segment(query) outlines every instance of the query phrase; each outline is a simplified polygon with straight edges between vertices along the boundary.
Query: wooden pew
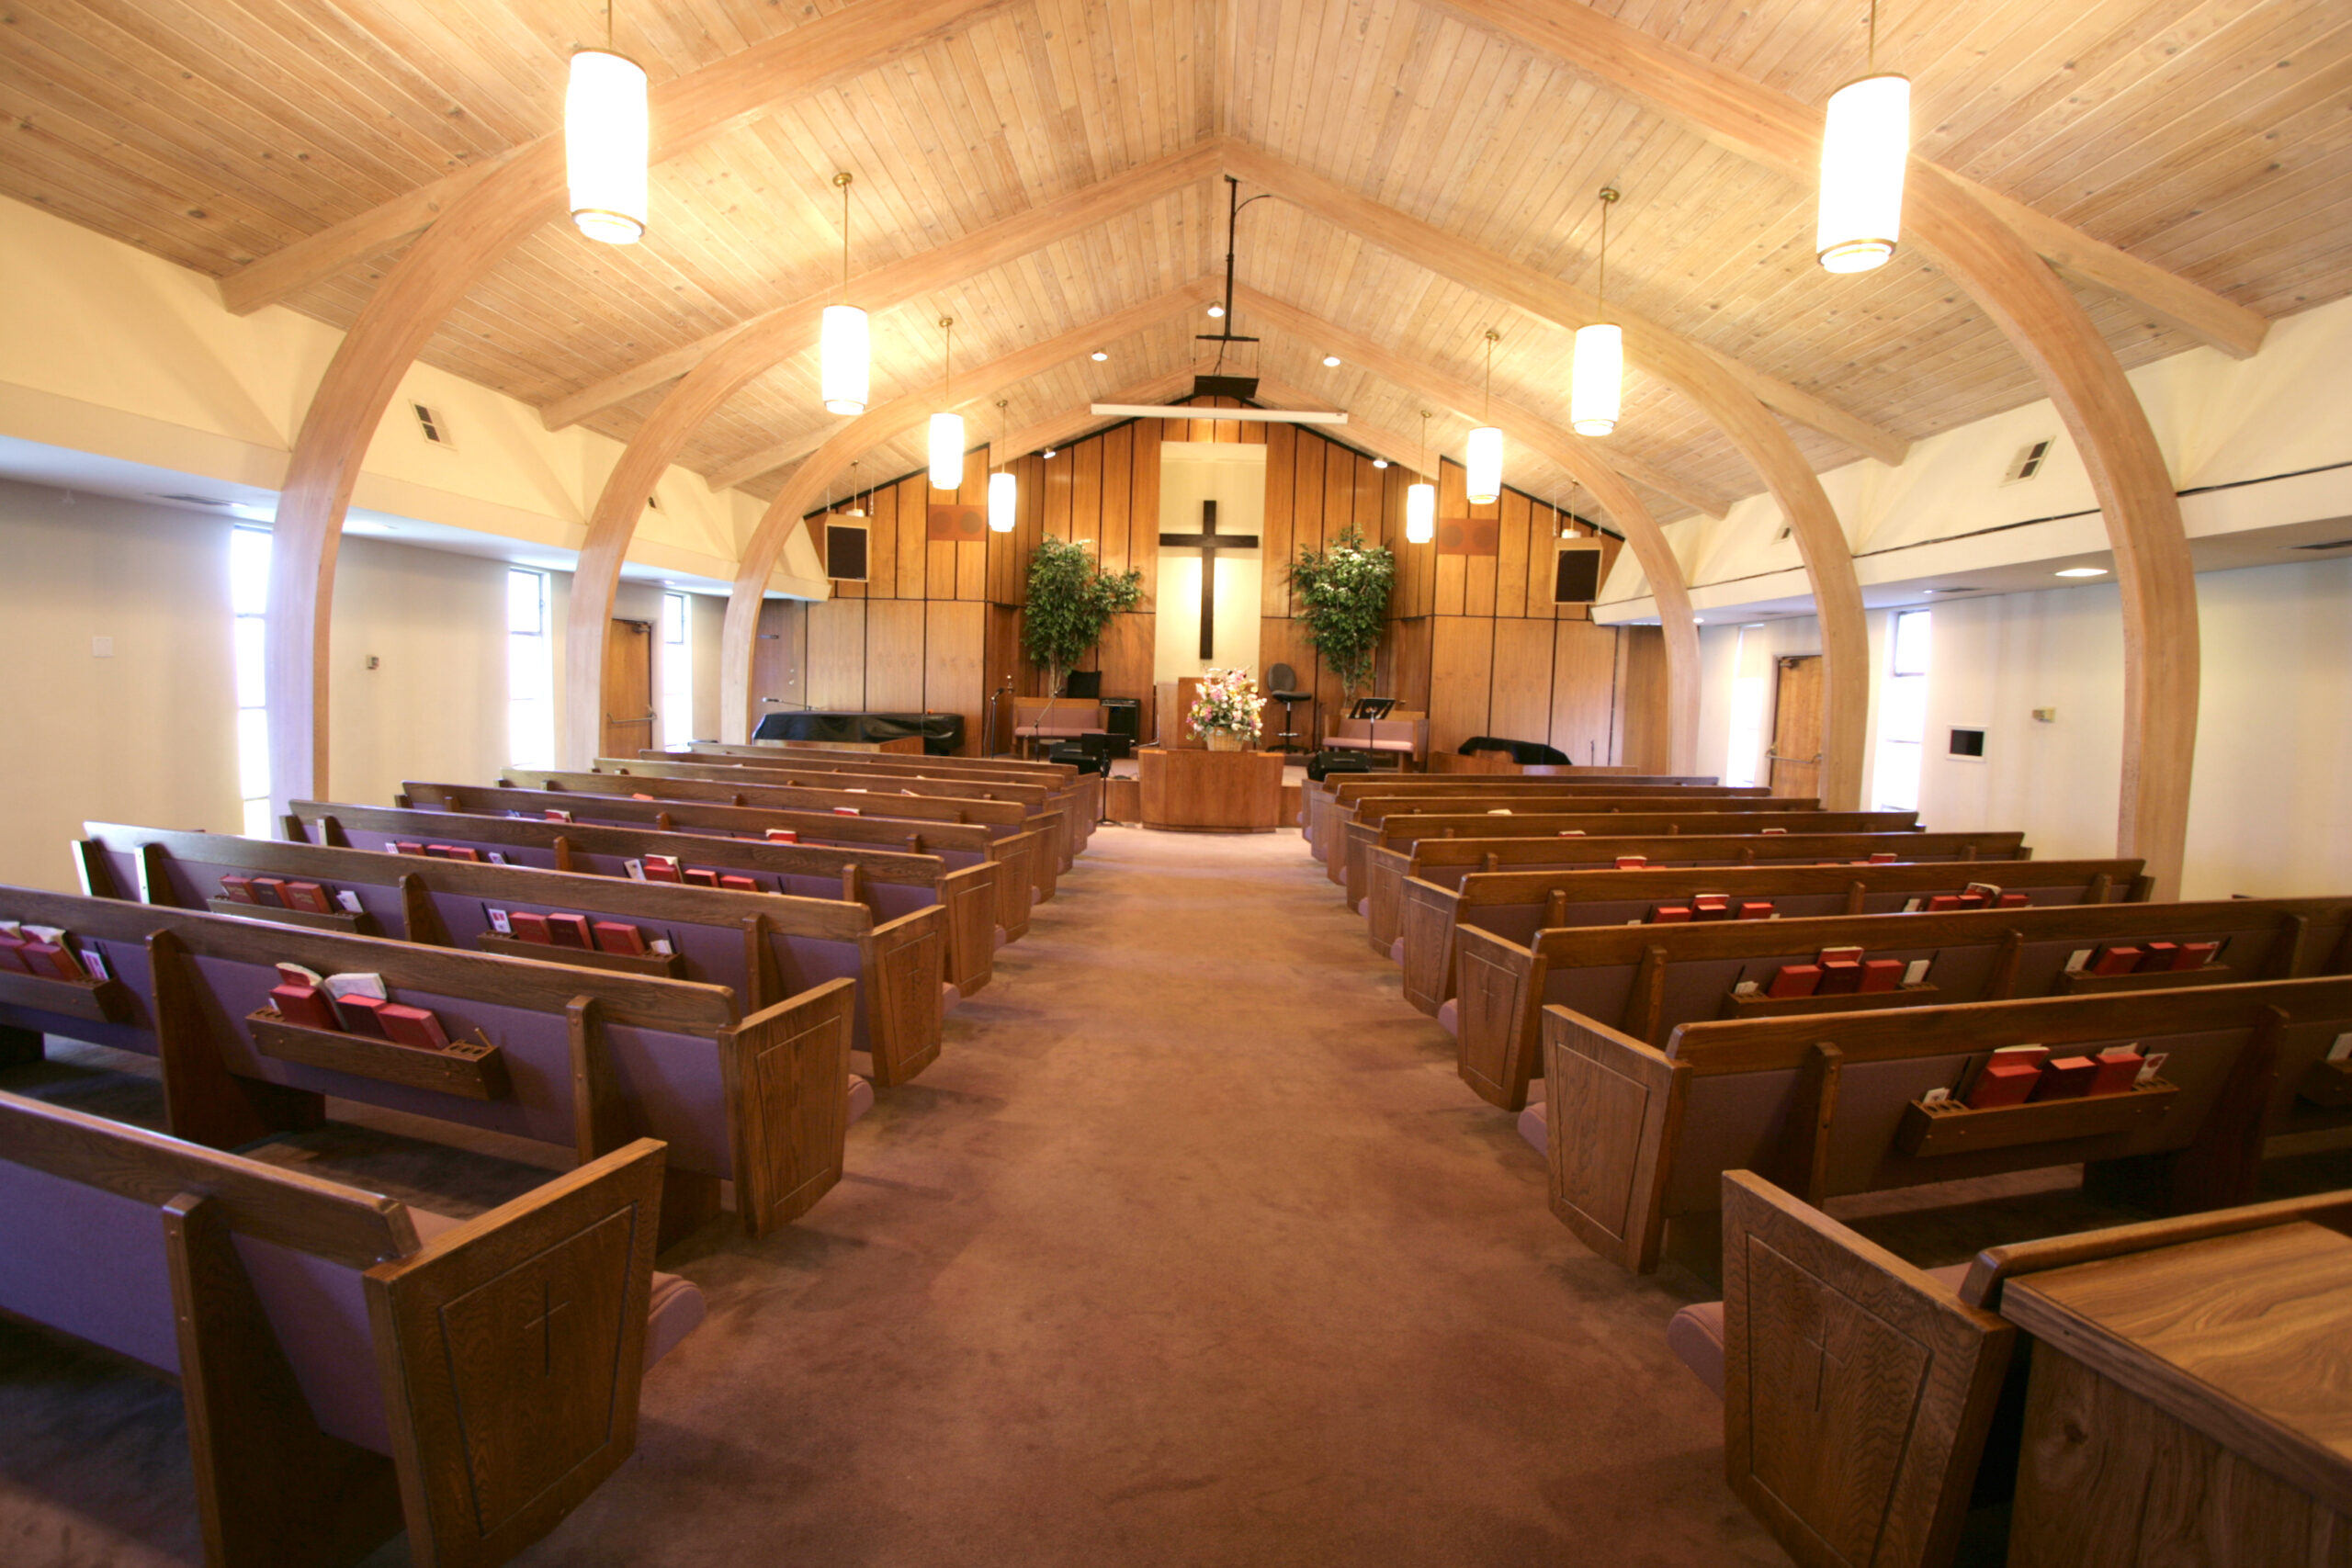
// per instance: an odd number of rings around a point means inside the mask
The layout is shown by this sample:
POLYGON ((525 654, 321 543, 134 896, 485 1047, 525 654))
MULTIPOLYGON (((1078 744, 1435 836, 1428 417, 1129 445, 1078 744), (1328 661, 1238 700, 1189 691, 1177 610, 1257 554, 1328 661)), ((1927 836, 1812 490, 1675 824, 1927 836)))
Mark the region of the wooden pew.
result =
POLYGON ((1005 868, 998 879, 999 923, 1025 930, 1028 917, 1017 905, 1045 901, 1049 897, 1057 868, 1047 838, 1040 829, 783 809, 726 807, 693 802, 639 801, 625 795, 593 795, 458 785, 420 785, 396 798, 397 807, 485 816, 564 812, 571 820, 596 826, 633 826, 706 836, 763 839, 770 829, 792 829, 805 841, 840 846, 882 848, 953 859, 960 853, 991 861, 1005 868))
POLYGON ((874 1083, 885 1089, 906 1083, 937 1058, 941 1046, 946 915, 935 905, 880 922, 864 903, 700 887, 210 834, 85 822, 85 838, 74 847, 85 894, 108 897, 582 966, 725 986, 753 1013, 828 979, 854 979, 852 1049, 870 1055, 874 1083), (523 942, 495 930, 491 908, 505 913, 574 913, 629 923, 670 942, 672 953, 642 957, 523 942), (363 910, 321 914, 233 902, 220 893, 221 876, 234 874, 307 881, 352 894, 363 910))
POLYGON ((1916 812, 1849 812, 1692 809, 1585 813, 1577 809, 1555 810, 1547 808, 1508 815, 1427 813, 1396 814, 1377 824, 1350 823, 1345 829, 1343 882, 1349 908, 1357 909, 1368 891, 1371 851, 1376 848, 1408 851, 1426 840, 1588 837, 1673 836, 1682 834, 1860 834, 1917 831, 1916 812))
POLYGON ((1442 800, 1474 795, 1549 797, 1606 796, 1623 799, 1766 798, 1770 792, 1762 788, 1661 783, 1650 778, 1565 780, 1456 779, 1406 775, 1333 774, 1321 781, 1308 781, 1301 787, 1302 832, 1317 860, 1328 861, 1333 830, 1324 826, 1329 814, 1348 814, 1359 800, 1371 796, 1442 800))
POLYGON ((1508 1111, 1521 1108, 1539 1062, 1539 1014, 1554 1004, 1646 1043, 1660 1043, 1680 1024, 1713 1019, 1825 1014, 2049 996, 2173 988, 2335 973, 2351 960, 2352 897, 2180 903, 2114 903, 1910 914, 1867 914, 1764 920, 1573 927, 1540 931, 1532 948, 1473 927, 1458 933, 1457 998, 1438 1012, 1455 1035, 1458 1070, 1476 1093, 1508 1111), (1894 991, 1774 999, 1761 991, 1782 964, 1806 963, 1826 947, 1861 945, 1871 958, 1929 964, 1924 983, 1894 991), (2071 961, 2107 944, 2150 940, 2221 942, 2216 962, 2197 971, 2100 976, 2068 972, 2071 961), (1742 982, 1757 983, 1757 995, 1734 995, 1742 982))
MULTIPOLYGON (((2014 1451, 2025 1412, 2027 1335, 1997 1311, 2007 1280, 2299 1224, 2352 1233, 2352 1192, 2341 1191, 2241 1206, 1989 1248, 1960 1269, 1920 1270, 1749 1171, 1726 1171, 1722 1184, 1724 1301, 1686 1307, 1668 1328, 1668 1344, 1724 1398, 1726 1478, 1733 1490, 1799 1563, 1868 1562, 1884 1568, 1941 1568, 1953 1561, 1965 1510, 2007 1503, 2018 1490, 2014 1451), (1996 1450, 1986 1444, 1998 1421, 2004 1429, 1996 1450)), ((2247 1545, 2267 1535, 2309 1540, 2312 1521, 2277 1509, 2284 1495, 2182 1467, 2208 1457, 2229 1468, 2225 1450, 2210 1444, 2182 1450, 2150 1440, 2148 1408, 2136 1405, 2125 1431, 2077 1418, 2075 1440, 2052 1449, 2026 1442, 2028 1487, 2048 1468, 2070 1472, 2050 1494, 2068 1516, 2094 1519, 2116 1562, 2133 1562, 2147 1540, 2186 1539, 2166 1527, 2193 1510, 2202 1540, 2247 1545), (2135 1485, 2130 1461, 2160 1454, 2169 1462, 2165 1487, 2135 1485)), ((2052 1351, 2064 1362, 2066 1346, 2033 1346, 2037 1375, 2052 1351)))
MULTIPOLYGON (((1079 815, 1089 833, 1102 816, 1102 779, 1100 773, 1082 772, 1071 764, 1034 761, 1009 757, 970 758, 866 756, 842 757, 858 770, 912 773, 917 776, 952 778, 962 776, 1003 777, 1048 783, 1057 789, 1074 792, 1082 802, 1079 815)), ((825 754, 821 750, 756 743, 741 746, 699 743, 681 750, 640 751, 639 757, 764 767, 802 767, 825 754)))
POLYGON ((113 978, 86 984, 0 972, 0 1054, 38 1058, 45 1032, 154 1056, 160 1065, 170 1133, 197 1143, 232 1148, 269 1133, 318 1125, 326 1094, 566 1147, 585 1162, 646 1135, 668 1145, 665 1235, 681 1235, 718 1211, 721 1180, 733 1180, 741 1223, 755 1237, 804 1214, 839 1179, 850 1108, 849 1041, 853 983, 836 979, 747 1016, 725 988, 79 896, 0 886, 0 918, 62 928, 102 954, 113 978), (278 961, 300 964, 322 974, 379 973, 396 1000, 434 1010, 455 1046, 431 1053, 285 1023, 269 1003, 278 961))
POLYGON ((1683 814, 1704 812, 1747 814, 1819 812, 1818 798, 1771 797, 1694 788, 1664 795, 1656 791, 1628 795, 1580 785, 1572 791, 1449 794, 1442 795, 1361 795, 1349 802, 1332 802, 1324 812, 1325 831, 1331 846, 1326 874, 1335 882, 1342 880, 1343 856, 1386 820, 1411 816, 1462 816, 1557 814, 1683 814))
POLYGON ((840 845, 790 844, 637 828, 550 822, 542 818, 469 816, 335 803, 297 802, 281 826, 288 841, 390 852, 396 842, 429 842, 469 847, 485 857, 496 852, 511 864, 609 877, 628 877, 627 863, 660 853, 689 864, 747 874, 766 891, 807 897, 834 897, 865 904, 884 921, 934 905, 947 912, 948 978, 965 997, 988 984, 994 946, 1026 933, 1029 902, 1023 886, 1003 894, 999 884, 1013 879, 980 850, 947 848, 922 854, 840 845), (1009 930, 998 922, 1009 908, 1019 923, 1009 930))
POLYGON ((215 1568, 342 1568, 405 1529, 412 1561, 492 1568, 548 1534, 634 1451, 643 1373, 702 1319, 700 1292, 651 1268, 664 1154, 658 1141, 635 1140, 469 1222, 444 1219, 356 1187, 11 1094, 0 1093, 0 1308, 175 1378, 182 1391, 205 1561, 215 1568), (589 1303, 568 1316, 548 1316, 548 1302, 589 1303))
POLYGON ((1958 894, 1969 881, 1990 882, 2039 906, 2145 900, 2151 885, 2139 860, 2014 862, 1980 876, 1938 863, 1825 866, 1776 866, 1702 869, 1682 866, 1470 874, 1454 888, 1416 878, 1405 881, 1397 932, 1387 954, 1403 967, 1403 993, 1408 1003, 1432 1018, 1454 993, 1457 927, 1473 927, 1530 947, 1540 929, 1617 925, 1645 919, 1661 904, 1685 904, 1696 895, 1719 892, 1736 903, 1768 901, 1781 919, 1901 912, 1937 895, 1958 894))
MULTIPOLYGON (((729 791, 771 785, 829 788, 857 787, 946 798, 1005 799, 1020 802, 1035 819, 1051 811, 1060 815, 1064 847, 1062 869, 1069 870, 1091 837, 1091 824, 1080 820, 1076 792, 1061 789, 1048 782, 982 777, 934 778, 926 775, 833 768, 752 770, 735 763, 597 757, 591 762, 594 774, 677 780, 728 786, 729 791)), ((534 775, 527 770, 512 767, 502 772, 502 780, 529 787, 547 787, 536 781, 557 774, 534 775)))
POLYGON ((1652 1272, 1665 1246, 1704 1272, 1716 1257, 1721 1174, 1753 1169, 1815 1208, 1833 1196, 2082 1162, 2142 1201, 2180 1212, 2249 1201, 2266 1138, 2352 1124, 2343 1070, 2324 1059, 2335 1038, 2352 1027, 2352 977, 2334 976, 2181 989, 2069 996, 1869 1012, 1691 1022, 1676 1029, 1664 1049, 1555 1006, 1543 1015, 1553 1212, 1595 1251, 1638 1273, 1652 1272), (2056 1055, 2132 1043, 2167 1055, 2158 1084, 2124 1094, 1982 1111, 1924 1109, 1927 1092, 1955 1089, 1999 1046, 2041 1043, 2056 1055))
POLYGON ((1642 857, 1652 866, 1758 866, 1867 863, 1874 856, 1891 857, 1891 863, 2018 861, 2031 858, 2021 831, 1973 831, 1839 834, 1810 831, 1770 836, 1685 833, 1649 838, 1618 837, 1425 840, 1397 850, 1374 847, 1367 855, 1367 889, 1363 911, 1375 951, 1385 952, 1399 934, 1404 885, 1416 877, 1442 887, 1455 887, 1472 873, 1611 868, 1619 858, 1642 857))

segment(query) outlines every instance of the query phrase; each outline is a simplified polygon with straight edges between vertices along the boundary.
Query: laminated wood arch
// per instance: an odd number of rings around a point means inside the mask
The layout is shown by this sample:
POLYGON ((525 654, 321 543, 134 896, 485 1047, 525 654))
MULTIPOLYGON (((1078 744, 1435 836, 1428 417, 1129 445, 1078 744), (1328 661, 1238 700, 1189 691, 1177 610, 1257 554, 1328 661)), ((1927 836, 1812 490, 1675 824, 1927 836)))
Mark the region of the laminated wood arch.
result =
MULTIPOLYGON (((341 525, 369 441, 403 375, 455 303, 504 255, 541 225, 564 217, 563 154, 560 138, 546 137, 509 154, 495 169, 462 186, 373 293, 342 342, 310 404, 293 450, 277 512, 266 636, 272 796, 275 802, 326 793, 328 623, 341 525)), ((677 156, 766 106, 857 74, 1008 4, 1010 0, 862 0, 851 6, 651 90, 654 159, 677 156)))
MULTIPOLYGON (((2117 852, 2145 859, 2158 898, 2177 896, 2184 850, 2199 694, 2199 632, 2192 566, 2174 487, 2144 412, 2115 357, 2079 301, 2002 210, 2015 207, 1915 154, 1907 171, 1905 241, 1927 251, 1966 290, 2038 374, 2087 467, 2117 564, 2122 604, 2125 688, 2117 852)), ((1579 5, 1536 4, 1534 0, 1447 0, 1454 11, 1553 56, 1566 68, 1647 103, 1720 146, 1810 189, 1817 179, 1822 111, 1579 5)), ((2173 316, 2211 341, 2235 336, 2238 353, 2251 352, 2262 334, 2237 320, 2253 314, 2079 234, 2070 266, 2097 265, 2094 280, 2142 299, 2159 295, 2173 316)))

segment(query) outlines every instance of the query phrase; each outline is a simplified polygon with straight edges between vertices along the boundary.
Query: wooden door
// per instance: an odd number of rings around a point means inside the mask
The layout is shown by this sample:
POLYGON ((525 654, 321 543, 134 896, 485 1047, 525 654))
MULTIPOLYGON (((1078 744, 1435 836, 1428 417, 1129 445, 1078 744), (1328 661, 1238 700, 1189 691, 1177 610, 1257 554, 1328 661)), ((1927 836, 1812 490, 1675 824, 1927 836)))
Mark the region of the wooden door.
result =
POLYGON ((1782 657, 1778 660, 1773 729, 1769 782, 1771 793, 1776 796, 1810 797, 1820 794, 1823 678, 1821 655, 1782 657))
POLYGON ((603 682, 604 723, 601 756, 628 758, 654 746, 654 711, 652 702, 653 627, 650 622, 614 619, 608 631, 603 682))

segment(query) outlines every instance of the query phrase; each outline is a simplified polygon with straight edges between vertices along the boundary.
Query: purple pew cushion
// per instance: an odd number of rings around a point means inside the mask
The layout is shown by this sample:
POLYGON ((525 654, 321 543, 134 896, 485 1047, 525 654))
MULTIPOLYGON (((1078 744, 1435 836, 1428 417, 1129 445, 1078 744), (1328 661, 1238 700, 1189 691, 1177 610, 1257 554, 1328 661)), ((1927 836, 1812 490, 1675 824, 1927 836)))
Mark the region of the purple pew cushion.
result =
POLYGON ((875 1102, 875 1092, 872 1083, 863 1076, 852 1075, 849 1080, 848 1100, 848 1122, 854 1124, 871 1110, 875 1102))
POLYGON ((960 991, 953 983, 943 981, 941 987, 943 1013, 952 1010, 960 1004, 962 998, 960 991))
POLYGON ((1401 965, 1404 960, 1405 951, 1404 938, 1400 935, 1392 942, 1389 951, 1390 963, 1401 965))
MULTIPOLYGON (((1717 1301, 1687 1305, 1670 1321, 1667 1333, 1668 1347, 1719 1399, 1723 1398, 1725 1371, 1724 1303, 1717 1301)), ((1927 1270, 1928 1277, 1956 1294, 1969 1269, 1968 1262, 1927 1270)))
POLYGON ((1541 1081, 1531 1083, 1530 1100, 1518 1116, 1516 1125, 1522 1138, 1540 1153, 1548 1156, 1548 1137, 1547 1101, 1544 1095, 1541 1081))
POLYGON ((1000 949, 1006 944, 1009 939, 1006 930, 1001 925, 992 926, 992 948, 1000 949))
POLYGON ((1458 1016, 1458 998, 1450 998, 1442 1004, 1437 1015, 1437 1021, 1449 1034, 1458 1038, 1459 1028, 1458 1016))

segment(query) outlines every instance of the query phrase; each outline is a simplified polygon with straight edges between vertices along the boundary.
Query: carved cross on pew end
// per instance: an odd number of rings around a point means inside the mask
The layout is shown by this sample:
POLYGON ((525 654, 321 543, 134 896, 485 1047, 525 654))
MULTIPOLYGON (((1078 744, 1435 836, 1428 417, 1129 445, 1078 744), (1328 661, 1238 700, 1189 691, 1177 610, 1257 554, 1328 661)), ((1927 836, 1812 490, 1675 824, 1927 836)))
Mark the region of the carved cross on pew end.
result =
POLYGON ((1216 556, 1219 548, 1258 548, 1259 536, 1222 535, 1216 533, 1216 502, 1204 501, 1202 530, 1199 534, 1160 534, 1159 543, 1165 548, 1199 548, 1202 558, 1202 583, 1199 657, 1205 661, 1213 657, 1216 556))

